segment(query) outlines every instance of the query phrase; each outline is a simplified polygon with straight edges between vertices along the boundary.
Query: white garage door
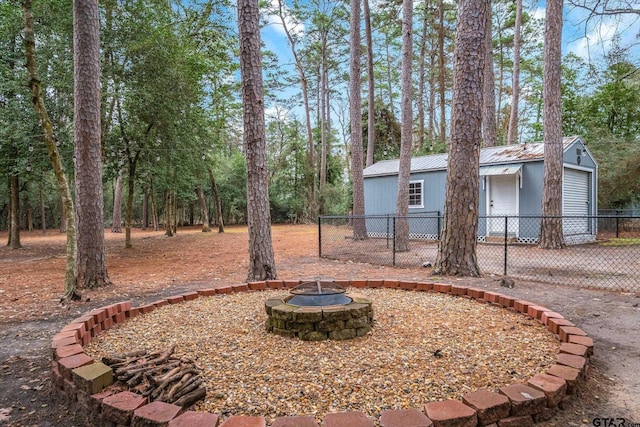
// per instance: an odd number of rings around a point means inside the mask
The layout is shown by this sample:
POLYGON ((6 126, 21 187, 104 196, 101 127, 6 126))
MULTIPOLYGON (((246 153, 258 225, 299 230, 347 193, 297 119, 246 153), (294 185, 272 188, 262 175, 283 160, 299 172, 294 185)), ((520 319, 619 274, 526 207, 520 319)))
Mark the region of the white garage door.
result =
POLYGON ((564 219, 563 227, 565 235, 578 234, 589 232, 589 221, 587 217, 589 214, 589 173, 587 172, 565 168, 563 179, 563 216, 568 217, 564 219))

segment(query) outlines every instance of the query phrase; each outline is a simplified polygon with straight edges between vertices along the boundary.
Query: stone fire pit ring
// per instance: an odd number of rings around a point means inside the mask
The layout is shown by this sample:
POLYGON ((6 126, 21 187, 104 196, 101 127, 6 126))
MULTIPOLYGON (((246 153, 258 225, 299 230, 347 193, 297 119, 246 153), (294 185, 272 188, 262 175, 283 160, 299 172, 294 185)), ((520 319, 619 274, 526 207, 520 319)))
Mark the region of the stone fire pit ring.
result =
POLYGON ((351 301, 347 304, 320 306, 303 306, 290 303, 293 295, 283 295, 266 300, 265 307, 268 318, 265 324, 265 329, 269 332, 286 337, 296 337, 304 341, 343 340, 364 336, 370 331, 373 324, 373 312, 372 301, 362 296, 354 294, 347 294, 351 301))

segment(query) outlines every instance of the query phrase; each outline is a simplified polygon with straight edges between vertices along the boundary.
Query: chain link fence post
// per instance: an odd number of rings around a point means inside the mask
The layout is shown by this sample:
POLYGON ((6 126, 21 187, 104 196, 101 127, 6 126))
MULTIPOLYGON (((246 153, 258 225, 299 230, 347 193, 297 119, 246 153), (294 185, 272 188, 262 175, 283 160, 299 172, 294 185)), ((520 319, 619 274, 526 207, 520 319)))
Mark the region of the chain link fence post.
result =
POLYGON ((506 277, 507 275, 507 264, 508 242, 508 221, 509 217, 505 215, 504 234, 504 259, 503 276, 506 277))
POLYGON ((394 215, 393 220, 393 248, 392 253, 393 251, 393 257, 392 264, 395 268, 396 262, 396 218, 394 215))
POLYGON ((322 219, 319 215, 318 220, 318 254, 319 258, 322 258, 322 219))
POLYGON ((390 216, 391 215, 387 214, 386 221, 386 247, 389 248, 390 227, 390 216))

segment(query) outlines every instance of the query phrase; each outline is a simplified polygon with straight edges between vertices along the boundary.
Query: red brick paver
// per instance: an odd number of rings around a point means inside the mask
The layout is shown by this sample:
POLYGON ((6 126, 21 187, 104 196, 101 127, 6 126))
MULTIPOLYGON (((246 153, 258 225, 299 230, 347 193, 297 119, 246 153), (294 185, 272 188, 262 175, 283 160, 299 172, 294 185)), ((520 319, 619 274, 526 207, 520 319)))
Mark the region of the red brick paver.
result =
POLYGON ((433 426, 433 422, 430 419, 417 409, 407 409, 403 410, 387 410, 382 412, 379 421, 381 427, 429 427, 433 426))
POLYGON ((477 418, 476 411, 470 407, 457 400, 445 400, 447 401, 432 402, 425 405, 425 412, 428 418, 432 420, 435 427, 475 427, 477 424, 477 418))

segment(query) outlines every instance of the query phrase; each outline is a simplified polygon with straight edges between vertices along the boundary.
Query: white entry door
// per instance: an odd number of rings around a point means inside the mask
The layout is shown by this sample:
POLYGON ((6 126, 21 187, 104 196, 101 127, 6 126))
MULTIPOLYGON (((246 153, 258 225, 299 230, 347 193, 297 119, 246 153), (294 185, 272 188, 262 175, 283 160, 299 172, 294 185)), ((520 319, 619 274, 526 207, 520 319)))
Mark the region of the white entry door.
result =
MULTIPOLYGON (((488 219, 489 234, 504 234, 505 230, 505 216, 518 216, 518 177, 515 173, 511 175, 497 175, 489 176, 488 207, 488 213, 491 218, 488 219)), ((518 236, 518 218, 510 218, 507 225, 508 234, 518 236)))

